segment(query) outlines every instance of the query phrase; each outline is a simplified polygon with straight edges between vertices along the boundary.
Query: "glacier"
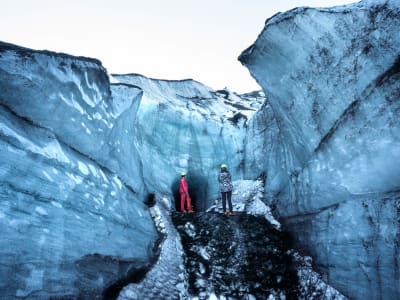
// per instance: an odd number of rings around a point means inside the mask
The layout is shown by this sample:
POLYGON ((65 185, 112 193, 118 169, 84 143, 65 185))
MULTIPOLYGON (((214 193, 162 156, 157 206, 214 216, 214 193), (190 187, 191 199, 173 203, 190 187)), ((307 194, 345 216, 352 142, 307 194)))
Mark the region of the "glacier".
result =
POLYGON ((0 46, 0 122, 3 164, 0 169, 2 203, 0 208, 2 229, 2 257, 0 273, 4 279, 0 288, 6 298, 31 298, 74 297, 89 299, 116 294, 122 284, 136 281, 154 264, 154 260, 160 255, 158 247, 160 236, 151 217, 151 211, 143 204, 149 192, 167 196, 172 206, 177 192, 179 175, 182 170, 187 171, 191 195, 197 211, 204 211, 218 196, 217 174, 221 163, 228 163, 235 178, 242 178, 242 148, 246 124, 266 98, 260 91, 239 96, 227 89, 216 91, 194 80, 158 80, 135 74, 109 75, 99 60, 46 51, 37 51, 2 42, 0 46))
MULTIPOLYGON (((288 230, 296 246, 295 263, 301 265, 297 275, 327 282, 351 299, 397 299, 400 294, 400 174, 399 97, 400 41, 399 37, 400 5, 396 0, 367 0, 351 5, 329 8, 297 8, 271 17, 253 45, 243 52, 239 58, 264 90, 240 95, 228 89, 214 90, 192 79, 176 80, 155 79, 138 74, 109 74, 99 60, 46 51, 36 51, 0 41, 0 230, 0 294, 6 299, 80 298, 95 299, 118 296, 122 299, 140 299, 145 292, 167 296, 162 289, 170 287, 174 297, 187 298, 188 274, 183 265, 183 249, 170 215, 184 227, 197 217, 199 224, 223 220, 214 214, 220 209, 217 176, 220 164, 227 164, 235 183, 234 199, 235 210, 263 216, 278 230, 288 230), (178 181, 181 171, 187 171, 190 191, 197 215, 180 217, 173 212, 178 198, 178 181), (300 259, 297 253, 309 255, 321 275, 310 275, 311 259, 300 259), (149 195, 154 195, 159 203, 153 207, 146 206, 149 195)), ((317 290, 328 299, 342 296, 322 283, 317 290)), ((217 297, 200 276, 199 281, 210 298, 217 297)), ((233 228, 242 222, 234 218, 229 224, 233 228)), ((304 280, 302 290, 314 289, 304 280)))
POLYGON ((173 195, 177 201, 179 197, 178 182, 182 171, 186 172, 195 211, 204 211, 212 204, 219 194, 217 178, 221 163, 228 164, 234 178, 239 179, 243 177, 243 144, 247 122, 261 105, 265 98, 263 93, 256 92, 243 95, 239 95, 226 89, 216 91, 192 79, 182 80, 164 80, 148 78, 139 74, 112 74, 111 81, 140 87, 143 92, 142 100, 137 115, 137 124, 135 138, 137 148, 139 152, 143 167, 143 176, 146 188, 150 191, 166 195, 173 195))
POLYGON ((327 280, 347 296, 356 299, 394 299, 400 296, 400 169, 397 162, 400 158, 400 110, 399 99, 400 41, 399 37, 400 19, 400 6, 398 1, 362 1, 355 4, 331 8, 298 8, 274 16, 266 21, 265 27, 253 44, 238 57, 262 87, 268 100, 250 121, 245 146, 246 176, 253 177, 264 171, 267 177, 266 194, 267 202, 275 208, 283 223, 291 232, 299 248, 312 256, 327 280))
POLYGON ((138 88, 120 84, 110 86, 107 74, 99 61, 43 51, 35 51, 0 42, 0 147, 1 151, 0 182, 0 257, 1 297, 5 299, 25 298, 34 299, 46 299, 54 297, 94 299, 117 280, 131 276, 150 266, 151 259, 155 256, 153 245, 158 236, 147 208, 143 203, 144 190, 139 159, 131 137, 142 92, 138 88))

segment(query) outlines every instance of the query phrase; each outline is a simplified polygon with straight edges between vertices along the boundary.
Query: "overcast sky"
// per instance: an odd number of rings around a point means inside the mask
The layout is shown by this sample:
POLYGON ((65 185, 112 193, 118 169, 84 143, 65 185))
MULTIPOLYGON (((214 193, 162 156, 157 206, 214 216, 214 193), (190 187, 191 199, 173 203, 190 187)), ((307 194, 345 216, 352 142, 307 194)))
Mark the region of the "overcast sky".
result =
POLYGON ((44 49, 100 59, 110 73, 139 73, 149 77, 167 79, 176 79, 193 78, 215 89, 229 88, 238 92, 248 92, 259 88, 246 70, 237 59, 241 52, 253 43, 263 28, 265 20, 280 11, 285 11, 298 6, 331 6, 359 2, 355 0, 206 0, 0 0, 0 40, 35 49, 44 49))

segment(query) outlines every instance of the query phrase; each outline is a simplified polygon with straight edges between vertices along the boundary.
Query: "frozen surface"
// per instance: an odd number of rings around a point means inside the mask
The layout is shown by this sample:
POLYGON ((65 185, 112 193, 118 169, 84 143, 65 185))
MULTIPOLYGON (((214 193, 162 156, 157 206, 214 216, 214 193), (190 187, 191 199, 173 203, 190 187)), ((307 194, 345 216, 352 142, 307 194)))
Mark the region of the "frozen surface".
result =
POLYGON ((263 88, 268 100, 249 122, 245 146, 245 176, 253 178, 264 172, 267 178, 266 187, 266 202, 276 209, 296 238, 298 246, 312 255, 330 283, 351 298, 360 299, 373 298, 395 299, 400 297, 399 259, 400 239, 400 169, 397 163, 400 157, 400 83, 400 37, 400 3, 396 1, 362 1, 356 4, 330 9, 299 8, 270 18, 255 43, 240 55, 240 59, 263 88))
MULTIPOLYGON (((282 255, 290 254, 280 248, 257 246, 249 237, 253 233, 263 241, 265 234, 247 223, 256 220, 280 236, 280 223, 273 218, 271 211, 278 214, 284 228, 289 228, 296 241, 298 251, 311 255, 322 277, 310 271, 308 261, 299 259, 298 275, 313 279, 316 284, 300 280, 301 288, 315 287, 315 298, 322 293, 328 298, 342 297, 322 281, 327 281, 352 299, 399 299, 400 277, 400 172, 399 97, 400 43, 399 34, 400 16, 399 1, 371 1, 329 9, 298 8, 271 18, 255 43, 241 55, 240 59, 264 89, 264 93, 260 92, 238 95, 226 89, 215 91, 193 80, 157 80, 134 74, 108 76, 98 60, 23 48, 0 42, 0 216, 0 292, 4 298, 65 298, 96 299, 105 290, 111 293, 119 284, 135 281, 119 295, 125 300, 156 292, 164 297, 166 287, 176 296, 185 297, 187 280, 182 264, 180 241, 170 225, 167 211, 174 208, 151 208, 158 231, 165 235, 157 265, 152 265, 155 257, 154 244, 158 236, 147 207, 142 204, 147 192, 155 192, 170 207, 177 192, 180 171, 187 171, 190 192, 197 211, 205 211, 219 196, 217 179, 220 163, 227 164, 235 182, 233 200, 237 216, 224 222, 226 216, 203 213, 198 215, 199 222, 230 223, 226 232, 235 238, 228 252, 238 259, 247 252, 255 256, 278 248, 282 255), (257 215, 240 218, 242 210, 257 215), (240 226, 249 226, 251 231, 239 230, 240 226), (150 265, 152 269, 143 277, 150 265)), ((221 251, 203 245, 218 245, 221 240, 215 239, 190 248, 201 263, 191 268, 198 275, 192 286, 193 297, 215 299, 231 292, 255 298, 253 294, 240 290, 247 284, 239 280, 236 286, 222 285, 218 293, 205 279, 210 266, 221 251)), ((188 240, 211 234, 204 230, 185 216, 181 229, 188 240)), ((254 292, 278 299, 293 288, 287 286, 280 292, 270 286, 261 292, 254 283, 254 292)), ((279 285, 282 279, 274 274, 271 280, 279 285)), ((234 272, 237 261, 227 260, 234 272)))
POLYGON ((39 52, 7 44, 0 43, 0 194, 0 294, 3 299, 32 299, 67 298, 94 299, 100 297, 103 290, 116 281, 148 265, 153 256, 152 247, 156 234, 148 209, 142 203, 143 185, 136 169, 139 164, 132 139, 132 128, 141 93, 138 88, 122 85, 113 85, 111 91, 105 71, 99 61, 46 52, 39 52))
POLYGON ((177 179, 181 171, 187 171, 191 195, 197 209, 205 209, 217 193, 217 173, 222 162, 228 164, 235 178, 240 179, 242 175, 242 146, 247 122, 264 100, 263 93, 256 92, 238 95, 226 89, 215 91, 193 80, 172 81, 151 79, 138 75, 114 75, 109 83, 109 77, 99 61, 44 51, 36 51, 0 42, 0 143, 3 163, 0 167, 0 223, 2 227, 0 277, 5 278, 0 285, 5 297, 74 297, 87 298, 98 297, 102 292, 113 293, 117 282, 127 282, 137 273, 143 274, 154 256, 153 245, 157 236, 147 208, 142 204, 147 192, 156 192, 172 199, 178 185, 177 179), (14 276, 5 276, 15 269, 14 276))
POLYGON ((98 60, 86 58, 78 58, 63 54, 35 51, 1 42, 0 47, 1 104, 20 117, 29 121, 40 127, 46 128, 53 132, 61 142, 96 161, 104 167, 118 174, 135 192, 142 193, 143 183, 139 174, 140 166, 133 141, 133 132, 137 110, 139 106, 142 92, 138 87, 120 84, 110 85, 106 71, 98 60))
MULTIPOLYGON (((263 178, 254 181, 252 180, 238 180, 233 182, 232 203, 233 211, 243 213, 259 216, 264 216, 275 229, 279 230, 281 229, 281 225, 274 217, 269 206, 265 204, 264 195, 264 182, 263 178)), ((222 213, 223 211, 221 198, 215 200, 215 204, 206 210, 209 212, 218 212, 222 213)))
POLYGON ((170 213, 170 207, 167 205, 171 202, 167 198, 158 199, 156 204, 150 208, 150 212, 159 232, 163 238, 160 245, 160 254, 152 269, 147 273, 144 279, 139 282, 130 284, 123 288, 117 299, 119 300, 163 299, 188 299, 187 286, 187 276, 182 255, 183 251, 180 237, 172 223, 170 213))
POLYGON ((244 130, 248 120, 265 99, 262 93, 252 93, 244 95, 238 95, 226 89, 215 91, 200 83, 190 79, 178 81, 151 79, 135 73, 125 75, 113 75, 111 81, 139 86, 143 91, 143 95, 137 117, 136 142, 143 166, 143 177, 148 189, 169 195, 178 193, 177 189, 179 185, 178 180, 182 171, 186 171, 189 185, 189 190, 196 209, 204 211, 218 194, 218 184, 217 177, 220 165, 224 163, 228 165, 233 177, 238 179, 242 178, 242 166, 244 130))

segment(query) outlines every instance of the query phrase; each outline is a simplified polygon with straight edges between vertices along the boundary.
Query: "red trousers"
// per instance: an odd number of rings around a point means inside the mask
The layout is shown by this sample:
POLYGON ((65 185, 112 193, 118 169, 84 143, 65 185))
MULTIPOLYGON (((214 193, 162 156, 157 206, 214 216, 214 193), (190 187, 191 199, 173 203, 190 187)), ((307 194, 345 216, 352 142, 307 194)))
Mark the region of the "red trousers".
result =
POLYGON ((186 203, 187 209, 190 213, 192 211, 191 200, 191 199, 188 194, 187 196, 186 193, 180 193, 181 195, 181 212, 185 212, 185 201, 186 203))

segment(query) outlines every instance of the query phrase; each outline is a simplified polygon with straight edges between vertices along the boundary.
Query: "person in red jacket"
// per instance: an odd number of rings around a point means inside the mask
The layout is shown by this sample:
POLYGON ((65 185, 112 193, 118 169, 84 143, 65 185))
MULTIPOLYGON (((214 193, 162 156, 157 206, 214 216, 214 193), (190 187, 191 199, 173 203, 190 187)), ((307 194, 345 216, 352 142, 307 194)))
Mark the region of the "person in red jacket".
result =
POLYGON ((181 211, 182 213, 186 212, 185 208, 185 204, 186 202, 187 210, 189 213, 193 212, 191 204, 191 201, 188 190, 188 186, 187 182, 185 178, 186 174, 187 173, 183 172, 181 173, 180 186, 181 206, 181 211))

